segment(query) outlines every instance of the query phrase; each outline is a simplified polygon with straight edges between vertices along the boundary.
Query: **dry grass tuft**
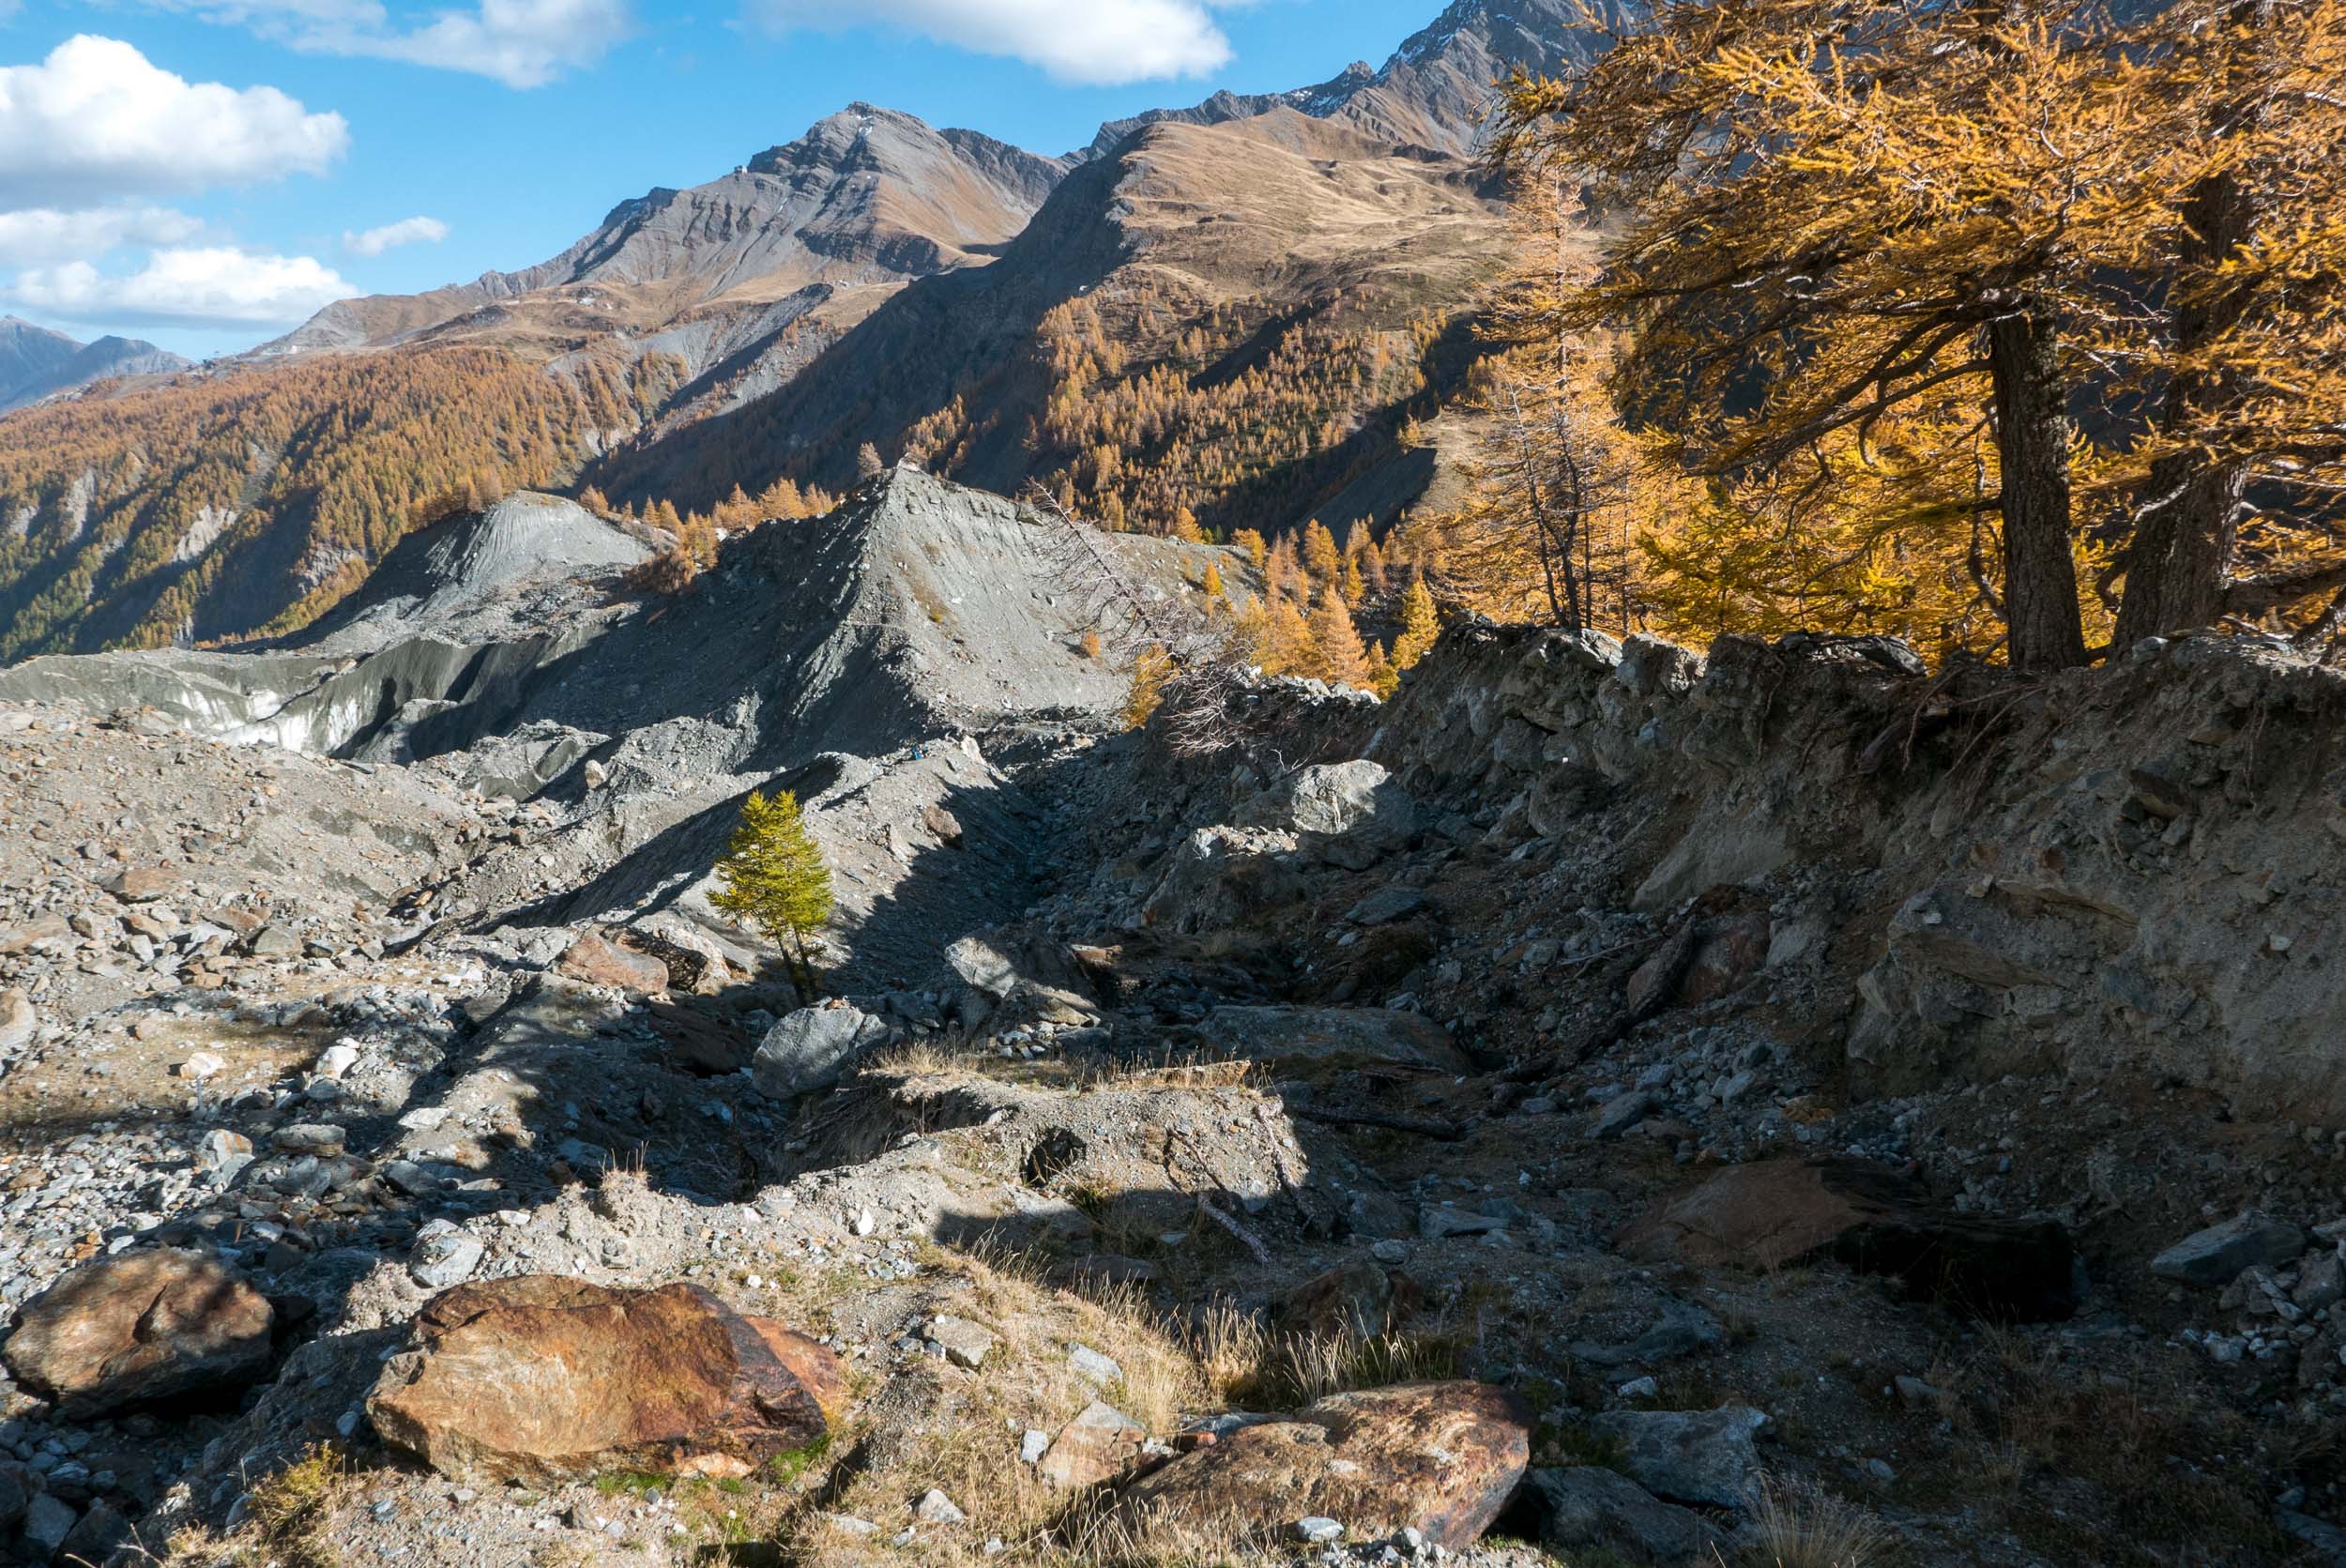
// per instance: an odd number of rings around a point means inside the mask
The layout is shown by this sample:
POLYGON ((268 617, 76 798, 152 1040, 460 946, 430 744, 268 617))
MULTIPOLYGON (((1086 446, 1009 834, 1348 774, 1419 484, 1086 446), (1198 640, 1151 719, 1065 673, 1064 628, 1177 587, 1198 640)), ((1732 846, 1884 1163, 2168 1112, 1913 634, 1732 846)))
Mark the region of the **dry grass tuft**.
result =
POLYGON ((1190 1351, 1207 1381, 1225 1403, 1273 1409, 1294 1409, 1336 1393, 1456 1377, 1465 1347, 1458 1336, 1440 1332, 1366 1334, 1347 1331, 1292 1334, 1273 1332, 1259 1316, 1244 1311, 1226 1299, 1217 1298, 1192 1322, 1187 1334, 1190 1351))
POLYGON ((1183 1345, 1137 1288, 1117 1285, 1084 1293, 1053 1285, 1040 1275, 1044 1259, 1010 1251, 963 1253, 938 1248, 924 1260, 962 1279, 949 1310, 982 1323, 999 1336, 980 1378, 943 1369, 914 1378, 899 1378, 876 1398, 921 1401, 918 1409, 901 1404, 868 1439, 839 1444, 824 1474, 809 1473, 800 1501, 776 1530, 784 1560, 813 1565, 865 1561, 872 1540, 842 1530, 832 1520, 840 1515, 876 1523, 887 1541, 910 1527, 915 1534, 891 1560, 955 1568, 1010 1560, 1054 1564, 1090 1560, 1071 1553, 1069 1542, 1081 1524, 1107 1528, 1070 1510, 1079 1500, 1044 1484, 1035 1467, 1018 1462, 1019 1437, 1027 1428, 1054 1433, 1095 1398, 1109 1404, 1156 1434, 1176 1431, 1185 1415, 1211 1404, 1211 1392, 1183 1345), (942 1491, 968 1515, 963 1526, 934 1526, 913 1520, 911 1505, 931 1487, 942 1491), (1101 1388, 1075 1372, 1068 1356, 1075 1343, 1104 1352, 1119 1364, 1121 1379, 1101 1388), (995 1537, 1012 1548, 1007 1557, 990 1557, 983 1549, 995 1537))
POLYGON ((353 1476, 342 1454, 328 1445, 312 1449, 300 1461, 258 1484, 248 1492, 247 1527, 267 1556, 286 1568, 336 1568, 343 1557, 332 1529, 334 1513, 353 1476))
POLYGON ((1749 1535, 1742 1556, 1748 1568, 1878 1568, 1894 1560, 1899 1540, 1872 1513, 1862 1506, 1805 1483, 1765 1477, 1749 1523, 1749 1535))
POLYGON ((1259 1522, 1233 1511, 1206 1515, 1163 1507, 1118 1510, 1103 1499, 1080 1510, 1061 1524, 1044 1560, 1074 1568, 1218 1568, 1236 1563, 1278 1560, 1281 1540, 1259 1522))
POLYGON ((1272 1353, 1272 1339, 1261 1317, 1243 1310, 1227 1298, 1216 1297, 1197 1317, 1190 1332, 1190 1349, 1199 1369, 1219 1400, 1226 1404, 1239 1403, 1243 1393, 1252 1389, 1260 1380, 1272 1353))

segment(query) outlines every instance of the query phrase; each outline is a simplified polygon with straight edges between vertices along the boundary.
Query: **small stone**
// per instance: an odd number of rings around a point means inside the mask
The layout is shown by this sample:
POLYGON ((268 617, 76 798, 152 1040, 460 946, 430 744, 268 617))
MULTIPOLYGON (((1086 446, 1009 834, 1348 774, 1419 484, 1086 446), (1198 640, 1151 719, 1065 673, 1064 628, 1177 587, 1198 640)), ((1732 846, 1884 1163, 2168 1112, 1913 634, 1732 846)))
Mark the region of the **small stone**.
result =
POLYGON ((339 1043, 323 1052, 312 1069, 318 1073, 330 1079, 340 1079, 359 1060, 359 1052, 356 1047, 345 1043, 339 1043))
POLYGON ((1336 1520, 1321 1516, 1307 1516, 1294 1522, 1293 1530, 1297 1538, 1306 1543, 1316 1545, 1332 1544, 1342 1540, 1346 1533, 1346 1527, 1336 1520))
POLYGON ((224 1058, 213 1052, 200 1051, 191 1055, 175 1069, 175 1075, 185 1079, 199 1081, 206 1080, 221 1072, 225 1066, 224 1058))
POLYGON ((346 1132, 343 1127, 329 1123, 293 1124, 278 1130, 271 1138, 272 1146, 281 1152, 292 1154, 311 1154, 326 1159, 342 1154, 346 1147, 346 1132))
POLYGON ((1424 1206, 1420 1212, 1419 1227, 1421 1239, 1434 1241, 1455 1236, 1480 1235, 1503 1229, 1507 1222, 1501 1218, 1459 1210, 1448 1204, 1424 1206))
POLYGON ((997 1335, 980 1325, 963 1318, 941 1315, 931 1320, 925 1336, 953 1363, 974 1371, 979 1369, 998 1342, 997 1335))
POLYGON ((954 1525, 966 1522, 966 1514, 940 1490, 932 1488, 923 1495, 915 1507, 915 1516, 924 1522, 942 1525, 954 1525))
POLYGON ((1366 926, 1381 925, 1408 918, 1425 908, 1428 902, 1424 892, 1412 888, 1395 886, 1383 889, 1360 901, 1349 909, 1346 918, 1351 923, 1366 926))
POLYGON ((1616 1138, 1651 1114, 1657 1103, 1654 1095, 1648 1091, 1632 1089, 1612 1099, 1601 1108, 1592 1128, 1592 1135, 1600 1140, 1616 1138))
POLYGON ((1023 1463, 1033 1464, 1040 1462, 1050 1444, 1050 1435, 1042 1429, 1025 1429, 1021 1439, 1020 1456, 1023 1463))
POLYGON ((1943 1392, 1916 1378, 1902 1375, 1894 1378, 1894 1388, 1902 1406, 1911 1410, 1938 1412, 1943 1409, 1948 1399, 1943 1392))
POLYGON ((2252 1266, 2277 1267, 2296 1259, 2307 1248, 2307 1233, 2294 1225, 2251 1210, 2195 1233, 2154 1257, 2150 1271, 2160 1277, 2206 1287, 2225 1286, 2252 1266))
POLYGON ((1625 1400, 1652 1398, 1658 1394, 1658 1383, 1655 1378, 1648 1375, 1623 1383, 1617 1391, 1620 1397, 1625 1400))
POLYGON ((1106 1384, 1120 1380, 1123 1375, 1120 1364, 1105 1354, 1078 1344, 1070 1346, 1069 1363, 1077 1374, 1097 1384, 1106 1384))
POLYGON ((47 1561, 57 1554, 78 1522, 78 1515, 74 1509, 49 1493, 43 1492, 35 1496, 27 1507, 19 1528, 35 1562, 47 1561))
POLYGON ((480 1261, 484 1249, 480 1240, 452 1225, 435 1232, 429 1227, 419 1236, 408 1263, 409 1273, 418 1285, 432 1290, 448 1289, 469 1279, 480 1261))
POLYGON ((206 1170, 232 1177, 253 1159, 253 1145, 243 1134, 223 1129, 216 1129, 205 1135, 198 1145, 197 1163, 206 1170))

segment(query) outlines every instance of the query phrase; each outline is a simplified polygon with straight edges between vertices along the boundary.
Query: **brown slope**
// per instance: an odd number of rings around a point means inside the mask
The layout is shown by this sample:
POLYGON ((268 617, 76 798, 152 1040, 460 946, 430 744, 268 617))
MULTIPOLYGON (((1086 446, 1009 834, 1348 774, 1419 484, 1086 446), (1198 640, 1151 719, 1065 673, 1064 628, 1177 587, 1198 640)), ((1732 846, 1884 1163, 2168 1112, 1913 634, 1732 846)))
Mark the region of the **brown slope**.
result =
MULTIPOLYGON (((1423 391, 1427 338, 1411 324, 1448 318, 1493 267, 1501 217, 1468 163, 1389 147, 1349 129, 1286 110, 1216 126, 1158 122, 1075 172, 994 266, 914 283, 889 300, 783 389, 738 412, 620 449, 591 475, 612 494, 707 505, 738 482, 753 492, 781 473, 834 486, 851 478, 854 450, 868 438, 891 454, 910 448, 956 478, 1001 491, 1036 477, 1055 484, 1080 464, 1101 432, 1076 428, 1144 399, 1151 407, 1124 459, 1135 477, 1123 495, 1138 526, 1164 526, 1182 503, 1210 522, 1279 525, 1354 483, 1364 466, 1391 458, 1404 403, 1423 391), (1116 360, 1114 374, 1072 385, 1068 365, 1116 360)), ((1377 490, 1380 515, 1414 492, 1377 490)))

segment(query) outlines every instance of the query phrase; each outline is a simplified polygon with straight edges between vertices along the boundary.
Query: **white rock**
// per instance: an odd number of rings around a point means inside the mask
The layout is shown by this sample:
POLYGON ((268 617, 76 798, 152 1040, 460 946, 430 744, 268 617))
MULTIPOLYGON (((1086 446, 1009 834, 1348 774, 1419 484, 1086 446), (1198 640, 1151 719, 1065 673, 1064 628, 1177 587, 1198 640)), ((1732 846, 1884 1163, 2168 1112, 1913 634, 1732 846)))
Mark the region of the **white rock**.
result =
POLYGON ((1120 1381, 1123 1376, 1120 1364, 1105 1354, 1080 1344, 1072 1344, 1069 1349, 1069 1363, 1076 1373, 1098 1385, 1120 1381))
POLYGON ((175 1070, 176 1075, 182 1078, 197 1081, 206 1080, 223 1071, 226 1065, 223 1058, 214 1052, 199 1051, 181 1062, 175 1070))

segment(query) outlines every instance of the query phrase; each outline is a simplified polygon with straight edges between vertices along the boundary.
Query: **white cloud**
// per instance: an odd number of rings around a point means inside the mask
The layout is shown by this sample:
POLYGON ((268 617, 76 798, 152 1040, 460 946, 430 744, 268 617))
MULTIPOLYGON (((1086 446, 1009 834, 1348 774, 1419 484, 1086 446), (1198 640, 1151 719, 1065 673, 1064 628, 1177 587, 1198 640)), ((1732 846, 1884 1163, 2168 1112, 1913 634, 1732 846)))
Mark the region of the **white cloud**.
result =
POLYGON ((361 232, 344 231, 342 239, 343 248, 351 253, 372 257, 397 247, 419 243, 437 243, 447 238, 450 231, 444 221, 426 216, 416 216, 361 232))
POLYGON ((542 86, 570 69, 592 66, 632 30, 629 0, 481 0, 478 7, 438 9, 419 25, 402 24, 379 0, 146 0, 153 7, 194 13, 209 21, 250 27, 265 38, 314 53, 383 58, 482 75, 517 88, 542 86))
POLYGON ((311 114, 297 100, 269 86, 236 89, 219 84, 194 84, 153 65, 128 42, 82 34, 60 44, 38 65, 0 67, 0 211, 58 203, 80 207, 121 196, 154 195, 273 179, 295 172, 320 172, 348 146, 347 125, 338 114, 311 114))
POLYGON ((0 266, 29 266, 88 258, 123 245, 175 245, 196 237, 205 228, 199 220, 175 209, 148 205, 129 205, 82 210, 39 208, 0 213, 0 266))
POLYGON ((62 318, 107 324, 190 327, 227 324, 260 327, 296 325, 329 302, 353 296, 358 290, 328 266, 308 256, 284 257, 226 247, 156 250, 139 272, 109 277, 84 260, 23 272, 5 293, 21 305, 62 318))
POLYGON ((845 20, 836 0, 747 0, 753 16, 774 30, 831 29, 871 22, 889 23, 947 44, 1033 63, 1060 82, 1108 84, 1209 72, 1231 59, 1230 45, 1209 13, 1214 0, 868 0, 845 20))

